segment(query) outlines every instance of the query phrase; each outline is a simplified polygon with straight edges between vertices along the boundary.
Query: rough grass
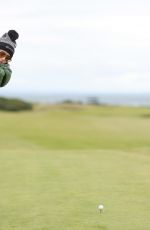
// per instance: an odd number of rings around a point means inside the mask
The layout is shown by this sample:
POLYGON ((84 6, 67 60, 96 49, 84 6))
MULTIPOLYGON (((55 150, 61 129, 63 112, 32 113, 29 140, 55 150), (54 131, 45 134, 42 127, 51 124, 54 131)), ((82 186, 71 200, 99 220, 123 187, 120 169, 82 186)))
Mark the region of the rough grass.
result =
POLYGON ((0 230, 24 230, 28 229, 35 230, 92 230, 142 230, 149 230, 150 222, 149 218, 150 206, 149 198, 150 190, 150 171, 149 167, 150 163, 149 147, 150 143, 149 137, 150 131, 149 109, 97 107, 77 107, 64 105, 51 107, 44 110, 34 110, 34 112, 10 113, 0 113, 1 122, 0 127, 0 224, 0 230), (97 208, 99 203, 103 203, 105 207, 104 212, 100 215, 97 208))

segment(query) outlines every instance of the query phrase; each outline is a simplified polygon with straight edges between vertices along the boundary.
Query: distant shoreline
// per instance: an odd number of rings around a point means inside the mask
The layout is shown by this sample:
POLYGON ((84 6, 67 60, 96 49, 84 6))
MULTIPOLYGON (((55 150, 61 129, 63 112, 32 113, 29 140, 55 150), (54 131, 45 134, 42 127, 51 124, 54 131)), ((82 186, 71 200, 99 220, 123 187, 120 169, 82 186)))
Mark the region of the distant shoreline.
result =
POLYGON ((12 98, 12 97, 21 99, 26 100, 30 102, 36 103, 51 104, 63 103, 65 101, 69 101, 73 103, 90 104, 88 103, 97 104, 113 105, 132 106, 138 107, 141 106, 146 107, 150 107, 150 94, 96 94, 92 93, 86 94, 71 94, 59 93, 61 94, 55 93, 50 94, 46 93, 38 93, 40 94, 34 93, 16 93, 6 94, 2 93, 1 92, 0 97, 8 97, 12 98))

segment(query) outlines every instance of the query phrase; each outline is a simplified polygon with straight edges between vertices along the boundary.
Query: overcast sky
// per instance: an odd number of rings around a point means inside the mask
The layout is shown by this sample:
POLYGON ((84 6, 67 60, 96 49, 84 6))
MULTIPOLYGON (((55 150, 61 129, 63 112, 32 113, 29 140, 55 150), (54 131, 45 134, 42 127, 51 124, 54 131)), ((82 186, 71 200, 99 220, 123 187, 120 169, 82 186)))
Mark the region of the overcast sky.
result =
POLYGON ((17 41, 17 46, 11 66, 13 73, 11 81, 5 88, 1 88, 1 93, 20 92, 35 92, 39 93, 46 92, 51 93, 55 92, 84 93, 88 92, 101 93, 150 93, 150 1, 146 0, 41 0, 23 0, 25 1, 15 0, 12 1, 6 0, 1 2, 1 11, 0 36, 10 29, 16 29, 20 35, 17 41))

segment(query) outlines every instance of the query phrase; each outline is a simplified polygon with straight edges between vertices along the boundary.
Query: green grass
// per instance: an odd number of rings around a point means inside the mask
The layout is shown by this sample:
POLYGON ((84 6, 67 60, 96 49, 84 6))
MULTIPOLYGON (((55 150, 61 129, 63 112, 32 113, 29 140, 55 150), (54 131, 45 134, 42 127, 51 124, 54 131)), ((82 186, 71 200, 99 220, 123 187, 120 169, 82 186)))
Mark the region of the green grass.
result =
POLYGON ((150 109, 142 108, 124 108, 81 106, 75 106, 60 105, 41 109, 36 109, 32 112, 10 113, 0 112, 0 120, 1 118, 0 130, 0 230, 61 230, 142 230, 149 230, 150 222, 149 218, 150 206, 149 198, 150 190, 150 157, 149 153, 150 149, 150 109), (103 203, 105 207, 104 212, 100 215, 97 208, 99 203, 103 203))
POLYGON ((67 106, 54 106, 44 110, 46 111, 35 110, 34 112, 10 113, 0 113, 1 122, 0 127, 1 132, 0 137, 0 146, 5 148, 6 144, 11 148, 16 146, 29 145, 27 146, 33 145, 49 149, 100 149, 129 149, 150 147, 150 109, 127 108, 99 107, 77 106, 79 107, 71 106, 67 106))

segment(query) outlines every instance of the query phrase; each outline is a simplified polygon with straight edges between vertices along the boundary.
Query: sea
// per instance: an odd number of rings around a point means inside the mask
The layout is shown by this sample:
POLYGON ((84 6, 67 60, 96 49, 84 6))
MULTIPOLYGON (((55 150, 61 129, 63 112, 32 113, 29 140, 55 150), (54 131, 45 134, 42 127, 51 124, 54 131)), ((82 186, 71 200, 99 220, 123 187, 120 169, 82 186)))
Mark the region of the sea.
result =
POLYGON ((150 107, 150 93, 144 94, 116 94, 112 94, 106 93, 108 94, 90 93, 83 94, 81 93, 33 93, 22 93, 16 94, 18 93, 7 96, 10 97, 17 98, 25 100, 29 102, 47 104, 57 104, 67 102, 71 103, 92 104, 106 105, 119 106, 125 106, 144 107, 150 107))

